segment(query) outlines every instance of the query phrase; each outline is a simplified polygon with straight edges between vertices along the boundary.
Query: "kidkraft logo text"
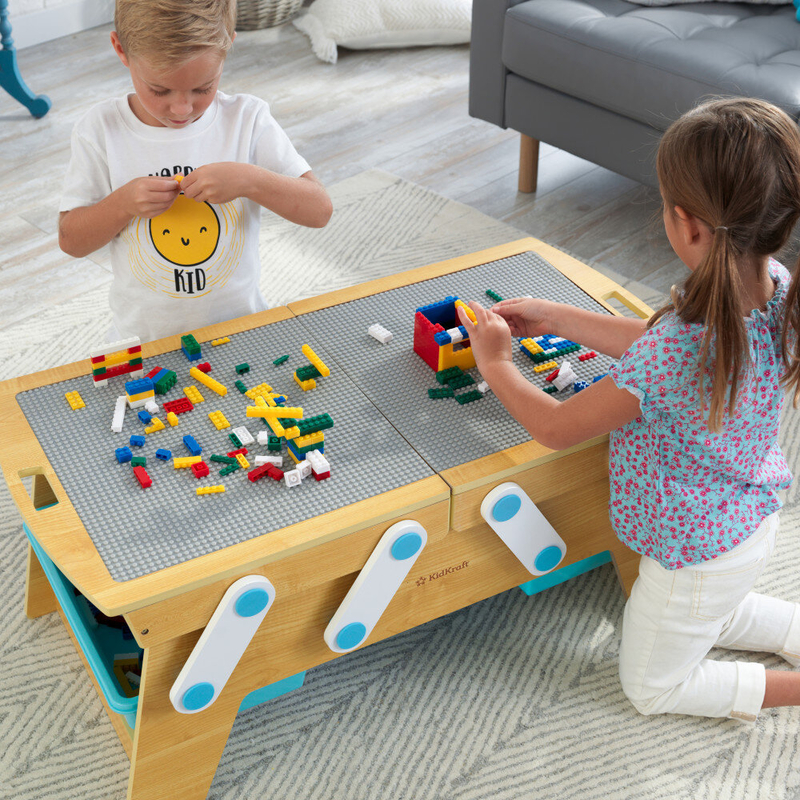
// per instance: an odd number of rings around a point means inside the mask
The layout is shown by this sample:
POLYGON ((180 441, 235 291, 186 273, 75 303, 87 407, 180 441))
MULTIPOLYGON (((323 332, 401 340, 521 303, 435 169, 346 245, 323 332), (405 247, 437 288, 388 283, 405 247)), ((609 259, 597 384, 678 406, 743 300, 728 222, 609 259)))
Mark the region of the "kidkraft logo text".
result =
POLYGON ((422 576, 417 579, 416 584, 418 586, 422 586, 429 582, 431 582, 445 576, 459 571, 469 566, 469 561, 463 561, 462 563, 456 566, 452 566, 432 573, 427 576, 422 576))

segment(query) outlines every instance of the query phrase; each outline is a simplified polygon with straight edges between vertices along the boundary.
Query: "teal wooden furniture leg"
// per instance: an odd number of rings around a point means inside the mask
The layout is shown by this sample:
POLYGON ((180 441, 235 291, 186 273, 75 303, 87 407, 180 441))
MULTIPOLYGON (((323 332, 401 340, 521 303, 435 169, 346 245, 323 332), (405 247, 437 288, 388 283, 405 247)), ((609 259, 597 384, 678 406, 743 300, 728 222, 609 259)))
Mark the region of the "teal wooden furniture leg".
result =
POLYGON ((0 0, 0 43, 2 47, 0 51, 0 86, 27 108, 34 117, 41 118, 47 113, 51 106, 51 101, 46 95, 35 95, 27 86, 20 75, 17 62, 16 53, 11 36, 11 24, 8 18, 8 0, 0 0))

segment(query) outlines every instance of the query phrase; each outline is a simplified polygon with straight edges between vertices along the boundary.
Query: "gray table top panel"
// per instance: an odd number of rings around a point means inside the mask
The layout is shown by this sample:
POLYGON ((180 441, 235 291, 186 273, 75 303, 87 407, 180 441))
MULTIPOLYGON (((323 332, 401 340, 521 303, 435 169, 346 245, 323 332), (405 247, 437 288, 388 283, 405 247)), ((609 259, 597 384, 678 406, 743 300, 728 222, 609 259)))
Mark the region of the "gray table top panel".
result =
MULTIPOLYGON (((433 472, 333 362, 330 377, 318 379, 315 390, 303 393, 292 377, 296 368, 308 363, 300 348, 307 342, 325 360, 325 350, 295 318, 241 333, 232 334, 230 343, 214 347, 204 342, 200 361, 211 362, 211 376, 228 387, 228 394, 222 398, 189 376, 190 363, 180 350, 144 360, 145 374, 157 365, 176 372, 179 380, 167 394, 155 397, 157 404, 184 396, 182 387, 196 385, 206 401, 181 416, 179 425, 171 429, 162 408, 158 415, 167 428, 147 435, 144 448, 131 447, 133 454, 146 456, 152 487, 141 489, 129 464, 117 464, 114 449, 128 444, 131 435, 145 433, 136 410, 128 409, 122 434, 110 430, 116 398, 124 392, 124 377, 111 378, 106 388, 95 388, 89 375, 19 393, 20 406, 114 581, 125 581, 192 559, 428 477, 433 472), (229 428, 217 432, 207 414, 220 409, 234 428, 244 424, 253 435, 267 428, 260 419, 246 417, 245 408, 254 403, 237 390, 235 365, 248 362, 252 371, 240 377, 248 389, 265 382, 288 396, 287 405, 303 407, 305 418, 326 411, 334 419, 334 427, 325 432, 325 454, 331 464, 331 478, 317 483, 312 476, 295 488, 267 477, 252 484, 243 469, 220 479, 218 472, 225 465, 207 461, 211 453, 224 454, 235 448, 228 438, 229 428), (190 455, 182 440, 189 433, 200 445, 211 474, 198 481, 188 468, 179 470, 155 457, 156 448, 170 449, 174 458, 190 455), (64 398, 65 391, 79 390, 87 408, 73 411, 64 398), (224 483, 227 492, 197 497, 196 487, 224 483), (292 355, 288 362, 276 368, 271 362, 284 353, 292 355)), ((249 456, 269 453, 265 445, 248 444, 249 456)), ((284 446, 284 469, 295 467, 284 446)))
MULTIPOLYGON (((485 293, 488 288, 505 298, 532 295, 603 313, 609 312, 540 256, 528 252, 310 313, 298 318, 314 337, 324 339, 331 356, 435 471, 439 472, 531 440, 527 432, 510 415, 491 392, 475 402, 460 405, 453 399, 429 400, 427 388, 439 387, 433 370, 413 351, 415 309, 453 295, 465 301, 475 300, 489 308, 493 303, 485 293), (383 344, 367 335, 367 327, 377 322, 394 334, 391 343, 383 344)), ((588 350, 584 348, 566 356, 580 380, 592 381, 595 376, 605 374, 613 360, 603 354, 582 363, 577 358, 588 350)), ((517 339, 513 339, 514 362, 527 379, 544 388, 546 372, 534 373, 534 362, 520 352, 517 339)), ((573 395, 572 388, 553 395, 560 400, 573 395)), ((480 382, 477 368, 467 372, 480 382)), ((470 385, 458 393, 476 388, 470 385)))

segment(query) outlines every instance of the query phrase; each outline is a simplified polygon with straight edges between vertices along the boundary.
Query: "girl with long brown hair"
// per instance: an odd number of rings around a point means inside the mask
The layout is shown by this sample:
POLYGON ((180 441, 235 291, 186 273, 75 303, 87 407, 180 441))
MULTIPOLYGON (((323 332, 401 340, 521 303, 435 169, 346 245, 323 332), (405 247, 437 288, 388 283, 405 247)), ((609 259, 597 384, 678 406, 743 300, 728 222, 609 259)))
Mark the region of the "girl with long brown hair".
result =
POLYGON ((657 159, 665 228, 672 247, 691 273, 681 287, 673 287, 671 302, 644 322, 531 298, 505 301, 488 310, 473 303, 477 326, 461 313, 481 374, 514 417, 542 444, 558 450, 610 431, 610 517, 618 536, 642 556, 637 579, 624 613, 619 670, 624 691, 641 713, 679 713, 753 721, 762 707, 800 705, 800 672, 767 669, 755 661, 720 661, 706 658, 712 647, 775 653, 794 666, 800 665, 800 605, 752 592, 774 549, 781 491, 789 486, 792 476, 777 441, 785 392, 800 398, 800 282, 772 257, 786 244, 800 215, 800 134, 796 123, 774 105, 753 99, 736 98, 706 102, 672 123, 660 142, 657 159), (561 403, 524 379, 511 360, 511 336, 536 336, 545 333, 562 336, 619 359, 606 377, 561 403))

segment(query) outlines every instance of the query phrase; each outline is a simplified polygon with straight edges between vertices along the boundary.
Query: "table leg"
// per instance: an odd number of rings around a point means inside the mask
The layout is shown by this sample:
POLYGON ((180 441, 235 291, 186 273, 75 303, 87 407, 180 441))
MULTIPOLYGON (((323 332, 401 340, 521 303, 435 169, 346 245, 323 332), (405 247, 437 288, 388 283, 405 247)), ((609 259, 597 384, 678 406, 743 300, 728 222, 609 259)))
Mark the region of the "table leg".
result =
POLYGON ((224 691, 211 707, 195 714, 179 714, 169 701, 169 690, 199 637, 199 631, 145 650, 128 790, 128 800, 205 800, 242 699, 224 691))
POLYGON ((35 553, 29 543, 26 574, 25 613, 30 618, 36 618, 57 610, 57 603, 54 593, 35 553))

